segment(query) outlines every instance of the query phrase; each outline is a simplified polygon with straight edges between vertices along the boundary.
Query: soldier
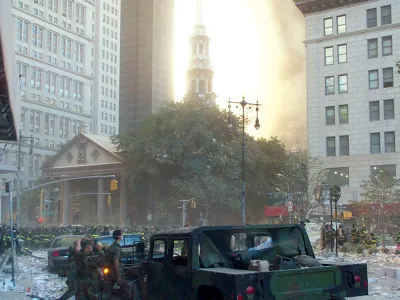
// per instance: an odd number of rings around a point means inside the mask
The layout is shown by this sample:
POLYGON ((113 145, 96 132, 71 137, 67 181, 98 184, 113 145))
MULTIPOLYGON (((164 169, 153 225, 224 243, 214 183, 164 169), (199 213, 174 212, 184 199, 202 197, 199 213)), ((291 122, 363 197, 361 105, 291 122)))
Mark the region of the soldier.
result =
POLYGON ((358 232, 356 224, 354 224, 352 225, 351 236, 351 240, 353 244, 357 244, 359 242, 358 237, 358 232))
POLYGON ((66 285, 67 283, 68 290, 57 300, 66 300, 70 298, 76 294, 77 292, 76 274, 75 263, 75 249, 77 245, 77 242, 75 242, 69 247, 68 262, 68 269, 66 270, 67 276, 66 285))
POLYGON ((360 239, 362 243, 367 244, 367 242, 368 232, 365 224, 363 224, 362 229, 360 231, 360 239))
POLYGON ((337 242, 340 247, 344 245, 346 242, 346 238, 345 233, 343 229, 343 226, 341 225, 339 225, 338 230, 338 238, 337 242))
POLYGON ((122 250, 120 244, 121 240, 123 239, 122 230, 118 229, 113 232, 114 243, 107 249, 105 256, 106 256, 105 261, 106 266, 110 269, 109 274, 106 279, 105 277, 104 285, 103 300, 114 299, 114 300, 121 299, 121 300, 130 298, 129 297, 126 290, 126 284, 123 275, 124 275, 122 261, 122 250))
POLYGON ((75 263, 77 282, 76 280, 77 286, 77 291, 75 295, 75 300, 83 300, 90 299, 90 296, 88 290, 91 286, 92 281, 91 280, 92 275, 91 271, 86 266, 85 258, 90 255, 92 251, 92 244, 89 238, 84 238, 77 241, 74 258, 75 258, 75 263))

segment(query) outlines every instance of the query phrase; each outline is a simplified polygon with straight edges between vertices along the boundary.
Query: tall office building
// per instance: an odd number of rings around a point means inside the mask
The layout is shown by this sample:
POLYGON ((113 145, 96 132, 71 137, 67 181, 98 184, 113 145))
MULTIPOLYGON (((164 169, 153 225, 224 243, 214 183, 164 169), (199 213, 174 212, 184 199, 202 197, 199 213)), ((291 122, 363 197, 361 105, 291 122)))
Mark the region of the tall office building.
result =
POLYGON ((137 128, 138 124, 152 114, 157 112, 159 105, 166 101, 174 100, 173 91, 173 46, 174 40, 173 36, 174 28, 174 0, 122 0, 121 8, 122 12, 121 39, 120 107, 120 132, 125 132, 137 128))
POLYGON ((305 0, 293 0, 306 17, 307 86, 308 118, 308 147, 312 155, 321 157, 328 168, 327 184, 339 184, 342 188, 341 203, 361 200, 361 184, 363 180, 368 180, 371 175, 375 176, 384 173, 395 178, 399 178, 400 170, 400 103, 399 83, 396 66, 400 53, 400 0, 381 0, 377 1, 363 0, 335 1, 305 0))
MULTIPOLYGON (((16 42, 16 58, 20 76, 21 98, 21 118, 20 122, 22 149, 20 160, 21 166, 21 188, 31 185, 42 172, 41 168, 46 156, 52 155, 67 141, 71 139, 81 130, 92 133, 112 135, 118 131, 118 68, 120 0, 6 0, 11 2, 13 16, 16 26, 15 38, 16 42), (30 156, 31 136, 33 141, 33 154, 30 156)), ((18 162, 18 145, 2 143, 0 147, 1 161, 0 168, 16 170, 18 162)), ((2 178, 3 182, 9 178, 15 178, 15 173, 2 178)))

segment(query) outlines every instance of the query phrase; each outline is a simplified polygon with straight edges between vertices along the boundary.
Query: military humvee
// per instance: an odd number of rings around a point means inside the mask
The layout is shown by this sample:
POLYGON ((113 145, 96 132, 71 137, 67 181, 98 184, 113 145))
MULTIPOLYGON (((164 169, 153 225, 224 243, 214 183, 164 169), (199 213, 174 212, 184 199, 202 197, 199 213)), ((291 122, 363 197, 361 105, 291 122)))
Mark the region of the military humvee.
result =
POLYGON ((163 299, 231 299, 263 299, 344 299, 348 297, 368 295, 367 265, 329 262, 321 262, 315 259, 313 250, 306 232, 301 225, 250 225, 246 226, 228 226, 185 228, 169 230, 155 234, 151 237, 149 253, 146 261, 126 269, 126 276, 132 287, 132 299, 156 300, 163 299), (256 264, 268 267, 260 271, 248 267, 256 264))

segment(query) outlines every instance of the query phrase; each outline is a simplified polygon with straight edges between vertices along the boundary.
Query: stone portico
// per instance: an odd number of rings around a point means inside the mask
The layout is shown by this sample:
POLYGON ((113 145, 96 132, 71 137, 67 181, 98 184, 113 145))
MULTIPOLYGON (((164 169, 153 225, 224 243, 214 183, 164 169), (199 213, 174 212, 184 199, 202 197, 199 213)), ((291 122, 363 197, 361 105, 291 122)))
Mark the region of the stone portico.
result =
POLYGON ((128 186, 125 171, 125 163, 122 155, 111 142, 109 137, 86 134, 81 132, 70 141, 62 147, 58 153, 48 159, 45 164, 46 175, 54 180, 73 178, 78 178, 61 182, 58 214, 59 212, 59 222, 63 224, 122 224, 127 222, 127 190, 128 186), (114 174, 118 182, 118 190, 114 192, 110 192, 110 182, 114 174), (108 204, 108 193, 111 193, 111 204, 108 204), (84 178, 89 176, 93 178, 84 178))

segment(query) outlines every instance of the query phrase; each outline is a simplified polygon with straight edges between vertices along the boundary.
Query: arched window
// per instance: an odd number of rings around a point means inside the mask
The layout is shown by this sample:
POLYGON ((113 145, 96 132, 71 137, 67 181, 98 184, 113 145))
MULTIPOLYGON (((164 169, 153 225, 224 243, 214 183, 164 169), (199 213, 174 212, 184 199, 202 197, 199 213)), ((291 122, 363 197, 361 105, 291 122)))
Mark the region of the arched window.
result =
POLYGON ((199 53, 202 54, 203 54, 204 46, 204 44, 199 44, 199 53))
POLYGON ((204 94, 206 93, 205 88, 206 88, 205 86, 205 82, 204 80, 200 80, 199 85, 199 94, 204 94))

